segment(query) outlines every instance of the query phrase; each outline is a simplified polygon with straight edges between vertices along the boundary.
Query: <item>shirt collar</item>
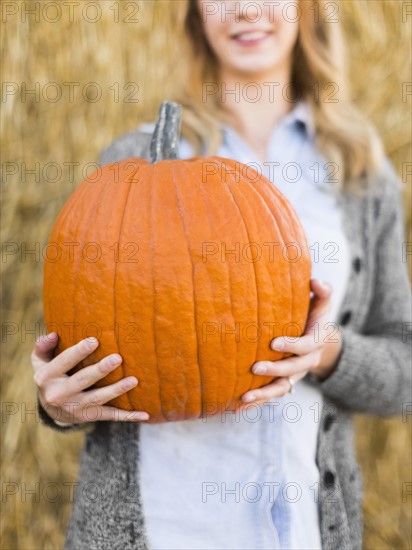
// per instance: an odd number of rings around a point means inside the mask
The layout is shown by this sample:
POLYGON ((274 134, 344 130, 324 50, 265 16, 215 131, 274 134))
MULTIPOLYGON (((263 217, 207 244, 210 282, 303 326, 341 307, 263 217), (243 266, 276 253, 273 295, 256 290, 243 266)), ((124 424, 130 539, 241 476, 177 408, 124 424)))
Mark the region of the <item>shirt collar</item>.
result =
POLYGON ((308 137, 314 138, 315 134, 315 129, 312 109, 306 100, 301 100, 296 103, 296 106, 280 120, 285 124, 294 124, 298 123, 303 125, 306 130, 308 137))
MULTIPOLYGON (((313 139, 315 135, 315 128, 312 109, 306 100, 299 100, 293 109, 281 118, 278 125, 290 125, 297 124, 304 127, 309 138, 313 139)), ((224 122, 220 125, 225 136, 233 132, 233 128, 224 122)))

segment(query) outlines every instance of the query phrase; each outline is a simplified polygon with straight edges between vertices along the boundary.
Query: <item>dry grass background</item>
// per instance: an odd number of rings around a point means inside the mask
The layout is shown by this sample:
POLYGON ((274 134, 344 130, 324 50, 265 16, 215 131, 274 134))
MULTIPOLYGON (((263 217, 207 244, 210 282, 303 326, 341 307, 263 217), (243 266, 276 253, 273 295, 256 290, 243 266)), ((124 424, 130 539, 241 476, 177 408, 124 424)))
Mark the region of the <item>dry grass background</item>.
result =
MULTIPOLYGON (((38 22, 30 15, 22 22, 23 2, 2 2, 16 7, 19 13, 8 17, 2 28, 2 81, 15 82, 20 90, 1 104, 2 162, 15 162, 19 171, 14 175, 3 175, 3 241, 32 246, 37 242, 44 245, 56 214, 76 185, 84 179, 82 172, 87 163, 97 160, 99 151, 119 135, 136 127, 139 122, 152 119, 167 88, 179 79, 179 45, 173 32, 177 23, 179 0, 132 2, 108 1, 97 2, 103 14, 97 23, 89 22, 95 13, 91 7, 83 18, 80 11, 89 2, 81 2, 71 22, 68 9, 62 5, 62 19, 55 22, 56 12, 52 10, 42 13, 38 22), (21 176, 24 161, 29 170, 39 163, 40 172, 50 161, 61 166, 61 176, 52 171, 41 173, 38 179, 28 173, 25 182, 21 176), (96 81, 102 90, 101 100, 93 102, 82 96, 83 85, 96 81), (44 86, 54 81, 62 88, 62 98, 56 102, 46 101, 41 92, 52 99, 53 89, 44 86), (139 84, 138 103, 123 102, 134 87, 123 90, 124 83, 139 84), (40 97, 20 94, 23 81, 30 90, 39 82, 40 97), (64 83, 78 82, 72 101, 64 83), (119 83, 119 101, 114 100, 114 83, 119 83), (68 163, 78 162, 71 177, 68 163), (116 13, 119 9, 119 22, 115 21, 116 13), (125 22, 126 16, 137 21, 125 22)), ((42 324, 42 259, 16 254, 3 259, 3 284, 2 325, 4 346, 2 368, 3 405, 14 403, 13 414, 3 416, 2 466, 3 496, 1 527, 3 549, 61 548, 71 506, 68 484, 76 482, 79 452, 84 438, 82 434, 58 434, 41 426, 29 411, 35 409, 35 389, 29 357, 35 337, 26 331, 42 324), (17 334, 6 336, 3 331, 10 327, 17 330, 17 334), (26 492, 34 490, 34 497, 26 492)), ((371 117, 383 137, 388 154, 401 175, 403 163, 411 162, 411 99, 402 100, 402 83, 410 81, 412 27, 401 20, 404 1, 339 1, 340 14, 345 26, 351 57, 351 77, 355 100, 371 117)), ((363 416, 356 419, 358 454, 365 480, 365 549, 411 549, 411 500, 402 501, 402 483, 411 482, 411 423, 404 423, 399 419, 380 419, 363 416)), ((411 176, 405 184, 405 205, 411 202, 411 176)), ((410 211, 405 207, 408 241, 412 241, 410 211)))

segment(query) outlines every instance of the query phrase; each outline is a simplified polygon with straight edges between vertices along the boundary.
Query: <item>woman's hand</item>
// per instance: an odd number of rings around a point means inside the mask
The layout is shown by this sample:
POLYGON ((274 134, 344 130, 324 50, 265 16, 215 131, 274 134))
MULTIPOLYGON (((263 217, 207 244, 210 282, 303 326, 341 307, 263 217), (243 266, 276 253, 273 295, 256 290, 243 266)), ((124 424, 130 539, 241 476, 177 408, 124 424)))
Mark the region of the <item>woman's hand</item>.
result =
POLYGON ((128 421, 140 421, 149 419, 148 413, 141 411, 129 411, 103 405, 108 401, 124 393, 138 384, 136 377, 130 376, 108 386, 85 391, 89 387, 115 369, 120 366, 122 359, 120 355, 115 354, 106 357, 96 364, 87 366, 69 377, 66 373, 95 350, 98 346, 98 341, 94 338, 87 338, 83 340, 54 357, 54 350, 58 341, 58 335, 54 332, 37 339, 32 355, 32 364, 34 371, 34 381, 39 391, 39 399, 42 406, 53 419, 63 423, 78 423, 93 422, 97 420, 128 421), (98 418, 89 420, 86 409, 92 407, 100 406, 98 418))
POLYGON ((282 377, 258 389, 254 389, 243 394, 242 399, 245 403, 262 404, 275 397, 283 396, 289 391, 291 386, 288 377, 292 379, 293 383, 304 377, 309 372, 314 374, 320 379, 325 379, 336 367, 342 348, 342 341, 340 331, 331 331, 333 324, 329 322, 329 317, 331 304, 330 299, 332 290, 329 284, 322 283, 316 279, 311 279, 311 289, 314 294, 311 300, 310 309, 304 335, 293 340, 289 337, 280 337, 271 341, 271 349, 293 353, 293 356, 277 361, 260 361, 253 364, 252 371, 257 374, 282 377))

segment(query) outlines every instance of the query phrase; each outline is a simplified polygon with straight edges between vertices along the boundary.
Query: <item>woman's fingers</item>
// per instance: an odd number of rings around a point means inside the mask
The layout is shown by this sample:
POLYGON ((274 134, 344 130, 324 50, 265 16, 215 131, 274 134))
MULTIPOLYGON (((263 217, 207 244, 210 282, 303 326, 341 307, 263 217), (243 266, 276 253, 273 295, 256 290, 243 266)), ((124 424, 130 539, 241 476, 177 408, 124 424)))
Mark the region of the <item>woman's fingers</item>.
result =
POLYGON ((72 400, 66 404, 48 403, 43 406, 48 414, 57 421, 73 424, 85 423, 99 421, 141 421, 148 420, 150 415, 144 411, 129 411, 111 406, 104 405, 91 401, 87 404, 83 403, 79 403, 72 400))
POLYGON ((45 370, 44 378, 55 378, 63 375, 91 354, 98 346, 98 342, 96 338, 91 337, 83 340, 63 351, 48 364, 43 367, 45 370))
POLYGON ((122 361, 122 357, 117 354, 111 354, 113 355, 107 356, 97 363, 83 368, 69 377, 67 381, 68 392, 75 393, 79 392, 88 388, 121 365, 122 361))
POLYGON ((87 407, 83 409, 83 413, 84 418, 81 417, 82 413, 73 415, 70 422, 75 423, 80 423, 102 421, 144 421, 149 419, 149 414, 144 411, 129 411, 110 406, 108 406, 91 403, 87 407))
MULTIPOLYGON (((252 403, 256 404, 267 401, 274 397, 279 397, 290 391, 289 377, 295 382, 304 377, 309 371, 320 364, 321 358, 321 346, 318 340, 314 338, 313 328, 316 323, 322 323, 322 318, 326 318, 326 314, 330 306, 330 299, 332 292, 332 286, 317 279, 310 279, 310 286, 313 293, 311 300, 306 329, 303 335, 297 338, 285 337, 279 337, 271 341, 271 349, 292 354, 292 356, 278 361, 260 361, 255 363, 252 368, 253 374, 276 377, 276 380, 260 388, 252 390, 243 394, 242 399, 245 403, 252 403)), ((320 333, 323 334, 323 327, 319 327, 320 333)))
POLYGON ((50 416, 61 422, 79 423, 92 422, 99 420, 147 420, 150 416, 144 411, 128 411, 114 407, 103 405, 110 400, 123 394, 127 391, 136 386, 138 382, 136 378, 132 376, 123 379, 113 384, 100 388, 94 388, 88 391, 77 392, 69 391, 66 393, 68 387, 58 389, 58 387, 47 389, 45 400, 42 404, 50 416), (133 418, 133 413, 136 413, 136 418, 133 418))
POLYGON ((310 285, 311 289, 317 297, 323 299, 327 298, 331 295, 332 289, 331 285, 325 281, 321 281, 315 278, 310 280, 310 285))
POLYGON ((46 335, 42 335, 37 338, 34 349, 32 353, 32 360, 36 365, 40 365, 41 363, 48 362, 52 360, 54 356, 54 350, 58 342, 58 335, 53 332, 46 335))
POLYGON ((310 316, 318 315, 322 313, 327 311, 330 306, 330 299, 332 292, 332 287, 326 282, 319 281, 318 279, 311 279, 310 283, 311 289, 314 293, 311 299, 310 312, 310 316))
MULTIPOLYGON (((266 402, 275 397, 281 397, 290 391, 290 381, 285 377, 279 377, 278 379, 260 388, 251 390, 242 395, 242 400, 246 403, 252 403, 266 402)), ((307 371, 292 375, 288 375, 296 382, 307 375, 307 371)))
POLYGON ((105 404, 110 400, 121 395, 130 390, 138 384, 137 378, 133 376, 129 376, 105 387, 97 388, 87 391, 83 392, 83 394, 86 398, 86 403, 95 403, 101 405, 105 404))
POLYGON ((142 411, 128 411, 108 406, 102 406, 100 410, 101 410, 101 416, 96 420, 101 421, 144 421, 149 419, 149 413, 142 411))
POLYGON ((62 352, 54 358, 54 350, 58 341, 58 336, 54 332, 48 335, 39 337, 32 353, 32 364, 35 371, 34 380, 39 389, 39 398, 42 405, 51 417, 61 422, 68 423, 78 423, 93 422, 97 420, 132 421, 142 421, 150 419, 148 413, 144 411, 130 411, 103 405, 130 390, 138 384, 138 380, 133 376, 126 377, 110 385, 100 388, 87 389, 116 368, 120 366, 122 362, 121 356, 117 354, 110 355, 95 364, 84 368, 70 376, 65 375, 68 371, 92 353, 99 344, 96 338, 87 338, 62 352), (98 407, 97 413, 93 415, 89 410, 98 407))
POLYGON ((306 371, 318 361, 320 352, 316 350, 313 352, 299 356, 295 356, 277 361, 260 361, 255 363, 252 368, 253 374, 268 376, 290 376, 306 371))
POLYGON ((293 337, 279 337, 271 341, 271 348, 276 351, 281 351, 285 353, 291 353, 297 355, 301 355, 309 353, 313 351, 316 347, 316 343, 314 339, 313 334, 306 334, 299 337, 291 338, 293 337))

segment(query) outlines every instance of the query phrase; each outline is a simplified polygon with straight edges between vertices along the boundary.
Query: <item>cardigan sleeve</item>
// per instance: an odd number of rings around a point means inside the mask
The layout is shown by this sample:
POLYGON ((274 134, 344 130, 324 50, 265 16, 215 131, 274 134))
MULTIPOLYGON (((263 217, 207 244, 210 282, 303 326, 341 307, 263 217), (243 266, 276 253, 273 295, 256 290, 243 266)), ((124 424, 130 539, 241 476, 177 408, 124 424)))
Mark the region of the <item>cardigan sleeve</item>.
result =
POLYGON ((342 352, 335 370, 325 380, 320 380, 313 374, 308 375, 309 381, 318 386, 324 395, 341 406, 356 412, 372 413, 381 416, 400 415, 406 411, 412 400, 412 353, 411 292, 406 260, 406 244, 402 203, 401 183, 394 171, 390 166, 391 175, 384 183, 383 192, 374 206, 377 213, 377 218, 375 245, 375 279, 373 296, 362 334, 349 327, 340 327, 343 340, 342 352))

